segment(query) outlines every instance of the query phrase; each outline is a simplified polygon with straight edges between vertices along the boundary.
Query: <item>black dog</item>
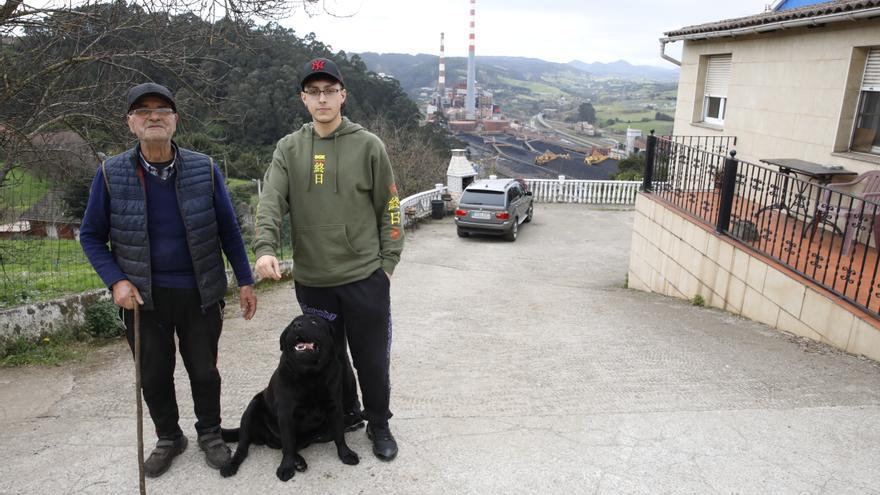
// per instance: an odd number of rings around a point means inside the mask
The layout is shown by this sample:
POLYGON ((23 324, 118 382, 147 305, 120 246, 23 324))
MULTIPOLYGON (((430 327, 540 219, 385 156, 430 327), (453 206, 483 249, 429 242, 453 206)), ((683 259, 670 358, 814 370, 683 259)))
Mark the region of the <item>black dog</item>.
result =
POLYGON ((295 317, 280 336, 281 359, 266 388, 254 396, 242 416, 239 429, 223 430, 224 441, 238 442, 238 446, 229 463, 220 469, 223 477, 235 475, 246 457, 250 444, 263 445, 282 450, 282 461, 275 473, 284 482, 293 477, 296 471, 306 471, 307 463, 297 451, 313 443, 334 440, 339 458, 346 464, 354 465, 359 463, 359 456, 347 446, 344 436, 344 417, 342 405, 343 390, 342 386, 343 370, 335 349, 331 326, 322 318, 309 315, 295 317))

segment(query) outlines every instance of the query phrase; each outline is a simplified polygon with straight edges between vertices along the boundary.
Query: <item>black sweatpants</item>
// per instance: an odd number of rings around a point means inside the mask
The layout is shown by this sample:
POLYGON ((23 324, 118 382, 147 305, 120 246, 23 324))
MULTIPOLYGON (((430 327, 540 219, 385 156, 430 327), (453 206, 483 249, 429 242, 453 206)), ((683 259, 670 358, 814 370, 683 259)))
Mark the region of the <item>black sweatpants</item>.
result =
MULTIPOLYGON (((174 384, 174 374, 176 359, 175 332, 179 341, 180 353, 188 374, 197 420, 194 427, 199 435, 220 430, 220 398, 221 378, 217 367, 218 343, 222 328, 222 301, 202 310, 198 289, 174 289, 153 287, 154 309, 149 311, 140 310, 141 367, 143 395, 159 438, 173 438, 183 433, 179 426, 179 413, 174 384)), ((129 346, 134 354, 134 338, 133 311, 122 310, 129 346)))
MULTIPOLYGON (((365 420, 378 424, 386 423, 392 415, 389 408, 390 398, 390 384, 389 371, 392 328, 390 310, 390 282, 385 272, 380 268, 366 279, 336 287, 311 287, 295 282, 296 297, 304 314, 311 314, 322 317, 332 324, 336 334, 346 336, 362 393, 365 420)), ((351 405, 352 396, 356 396, 353 390, 344 390, 346 409, 351 405)), ((344 346, 340 346, 341 359, 346 359, 344 346)), ((353 388, 353 384, 346 384, 347 389, 353 388)))

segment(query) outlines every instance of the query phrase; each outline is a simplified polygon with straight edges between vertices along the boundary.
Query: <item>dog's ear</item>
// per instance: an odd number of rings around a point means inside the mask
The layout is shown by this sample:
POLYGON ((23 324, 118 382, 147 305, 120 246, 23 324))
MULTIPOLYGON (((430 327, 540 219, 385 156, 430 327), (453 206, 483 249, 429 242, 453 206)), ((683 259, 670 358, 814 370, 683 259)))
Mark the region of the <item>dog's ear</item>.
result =
POLYGON ((287 334, 291 328, 289 324, 282 332, 280 336, 279 343, 280 350, 283 352, 285 349, 285 342, 287 334))

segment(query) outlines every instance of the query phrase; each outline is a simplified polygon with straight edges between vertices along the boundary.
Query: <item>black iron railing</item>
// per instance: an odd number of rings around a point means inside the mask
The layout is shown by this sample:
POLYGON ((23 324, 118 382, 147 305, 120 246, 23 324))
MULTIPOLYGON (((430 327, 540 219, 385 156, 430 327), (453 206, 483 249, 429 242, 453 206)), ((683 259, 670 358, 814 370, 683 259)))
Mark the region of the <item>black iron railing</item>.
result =
POLYGON ((773 259, 851 303, 874 314, 880 314, 880 260, 876 247, 880 245, 880 194, 855 193, 835 185, 825 185, 767 166, 739 160, 729 148, 736 145, 736 138, 705 138, 670 136, 656 137, 648 136, 646 155, 646 171, 643 190, 688 213, 698 221, 714 226, 717 232, 727 235, 751 249, 773 259))

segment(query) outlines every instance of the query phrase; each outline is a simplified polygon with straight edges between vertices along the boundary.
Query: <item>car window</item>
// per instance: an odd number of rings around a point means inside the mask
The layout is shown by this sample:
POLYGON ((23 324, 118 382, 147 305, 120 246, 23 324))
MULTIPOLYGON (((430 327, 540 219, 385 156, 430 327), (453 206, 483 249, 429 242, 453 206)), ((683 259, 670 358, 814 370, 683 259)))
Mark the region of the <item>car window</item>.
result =
POLYGON ((500 191, 482 190, 465 190, 461 198, 460 203, 477 205, 500 206, 504 206, 505 202, 504 192, 500 191))

